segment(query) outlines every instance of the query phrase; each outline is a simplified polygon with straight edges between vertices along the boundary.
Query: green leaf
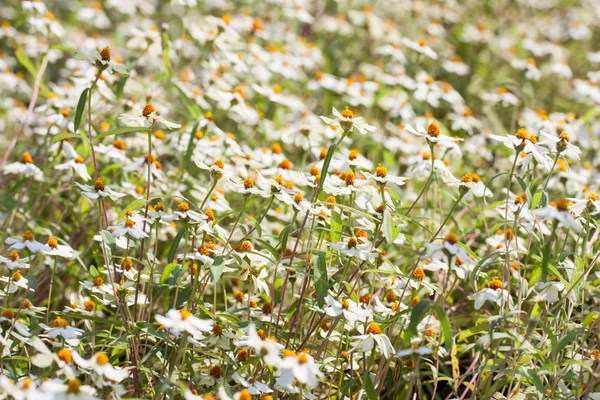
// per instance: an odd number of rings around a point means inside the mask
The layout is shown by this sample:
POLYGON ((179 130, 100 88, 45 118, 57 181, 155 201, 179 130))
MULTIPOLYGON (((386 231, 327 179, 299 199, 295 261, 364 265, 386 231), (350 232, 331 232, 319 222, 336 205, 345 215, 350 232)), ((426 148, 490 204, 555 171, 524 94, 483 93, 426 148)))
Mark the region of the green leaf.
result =
POLYGON ((31 75, 36 76, 36 70, 33 63, 32 62, 24 52, 22 48, 18 47, 15 52, 15 55, 17 59, 31 74, 31 75))
POLYGON ((387 243, 390 244, 395 240, 400 232, 400 230, 396 227, 389 211, 386 209, 383 213, 383 221, 382 221, 384 237, 385 237, 387 243))
POLYGON ((184 160, 183 168, 185 171, 189 171, 190 160, 193 152, 194 146, 194 142, 195 134, 198 128, 199 123, 198 119, 194 124, 191 132, 190 133, 190 137, 187 148, 184 160))
POLYGON ((142 127, 122 127, 124 128, 119 128, 102 133, 94 137, 93 140, 96 141, 109 136, 116 135, 124 133, 133 132, 146 132, 150 131, 150 128, 142 127))
POLYGON ((438 317, 443 334, 444 338, 444 345, 447 350, 451 350, 453 346, 453 342, 452 331, 449 319, 441 304, 435 303, 434 305, 434 309, 438 317))
POLYGON ((213 264, 210 271, 211 275, 211 283, 214 284, 219 280, 223 272, 224 267, 225 265, 224 261, 224 257, 222 255, 218 255, 220 256, 215 257, 213 264))
POLYGON ((188 286, 180 293, 177 299, 176 306, 177 310, 178 309, 182 306, 184 302, 186 302, 191 295, 193 290, 193 286, 188 286))
POLYGON ((337 243, 341 237, 342 227, 342 222, 340 213, 336 211, 332 211, 330 221, 330 235, 331 243, 337 243))
POLYGON ((324 253, 318 253, 317 257, 314 258, 314 277, 316 293, 316 300, 318 305, 322 308, 325 303, 325 297, 327 296, 329 287, 327 269, 327 265, 324 253))
POLYGON ((521 177, 517 176, 516 177, 517 181, 518 180, 520 186, 525 193, 530 206, 530 208, 533 200, 533 197, 527 185, 521 177))
POLYGON ((171 264, 167 264, 163 270, 163 271, 160 278, 160 283, 162 284, 166 283, 172 272, 179 264, 175 263, 169 263, 171 264))
POLYGON ((584 328, 577 328, 567 333, 559 342, 552 346, 551 356, 555 356, 573 341, 577 335, 581 334, 584 330, 584 328))
POLYGON ((282 231, 279 236, 280 237, 281 247, 284 251, 287 248, 288 238, 291 225, 287 225, 282 231))
POLYGON ((89 88, 85 88, 82 92, 79 99, 76 109, 76 112, 74 120, 74 133, 75 131, 76 133, 79 128, 84 110, 85 110, 85 106, 89 90, 91 90, 89 88))
POLYGON ((371 377, 368 373, 364 378, 364 388, 367 394, 368 400, 378 400, 377 392, 375 390, 373 382, 371 377))
POLYGON ((172 263, 175 257, 177 250, 179 244, 186 231, 186 227, 183 227, 177 234, 172 243, 168 253, 168 263, 172 263))
POLYGON ((336 148, 336 142, 329 147, 329 148, 325 159, 323 165, 321 172, 321 174, 317 191, 317 196, 321 193, 328 171, 330 163, 335 152, 336 148))
POLYGON ((410 322, 406 333, 405 334, 404 339, 405 345, 409 345, 411 337, 418 335, 418 325, 424 318, 431 307, 432 303, 428 300, 422 300, 413 307, 411 314, 410 322))
POLYGON ((89 270, 90 274, 92 277, 96 277, 99 276, 99 273, 97 269, 94 265, 91 265, 89 270))
POLYGON ((168 76, 171 76, 172 72, 171 62, 169 57, 170 49, 169 35, 168 34, 166 30, 162 33, 163 55, 162 53, 163 58, 163 62, 168 76))
POLYGON ((104 230, 100 232, 100 235, 104 243, 108 245, 112 255, 116 254, 116 242, 114 236, 108 231, 104 230))
POLYGON ((81 139, 83 138, 78 134, 66 133, 60 133, 62 134, 55 135, 53 138, 52 142, 55 143, 56 143, 65 139, 70 139, 74 138, 81 139))

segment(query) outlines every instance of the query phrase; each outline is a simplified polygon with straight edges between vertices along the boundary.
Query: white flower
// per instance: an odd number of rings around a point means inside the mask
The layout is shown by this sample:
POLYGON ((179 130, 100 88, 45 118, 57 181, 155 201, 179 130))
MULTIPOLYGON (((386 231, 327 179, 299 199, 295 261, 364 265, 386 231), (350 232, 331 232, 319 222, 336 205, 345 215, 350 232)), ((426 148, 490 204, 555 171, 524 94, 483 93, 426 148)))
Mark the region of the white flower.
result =
POLYGON ((458 74, 456 75, 462 76, 466 75, 470 72, 470 68, 467 64, 463 63, 460 57, 455 57, 450 60, 447 60, 442 63, 442 68, 451 73, 458 74))
POLYGON ((549 303, 553 303, 559 300, 559 292, 563 291, 565 287, 565 283, 558 281, 550 281, 548 282, 539 282, 535 285, 535 289, 538 291, 541 298, 549 302, 549 303))
POLYGON ((355 336, 351 339, 355 342, 353 348, 349 351, 353 351, 359 348, 365 353, 370 352, 374 347, 376 343, 380 351, 385 358, 389 358, 393 353, 394 349, 387 335, 381 333, 381 329, 377 323, 371 321, 366 330, 366 334, 355 336))
POLYGON ((411 125, 407 124, 405 127, 406 130, 412 133, 417 136, 425 137, 428 142, 431 143, 450 144, 448 143, 454 144, 458 141, 462 141, 462 138, 455 138, 451 137, 441 134, 438 125, 435 120, 430 123, 427 130, 418 123, 416 131, 411 125))
POLYGON ((109 188, 105 186, 103 180, 99 176, 96 180, 93 186, 85 184, 81 184, 77 182, 74 182, 82 191, 83 196, 89 199, 97 199, 101 197, 108 197, 114 201, 115 201, 122 197, 126 196, 126 194, 116 192, 109 188))
POLYGON ((19 289, 17 288, 22 288, 26 290, 29 289, 28 284, 28 279, 27 279, 21 275, 20 270, 16 270, 16 271, 12 273, 10 277, 0 277, 0 281, 9 283, 5 290, 6 293, 14 293, 19 289))
POLYGON ((117 118, 127 126, 138 127, 150 127, 157 123, 164 125, 167 129, 176 129, 182 126, 179 124, 168 121, 158 113, 155 109, 152 104, 148 103, 143 109, 140 116, 134 116, 126 114, 122 114, 117 118))
POLYGON ((279 366, 280 376, 277 380, 277 385, 286 388, 295 387, 294 380, 306 385, 310 388, 315 388, 318 384, 318 378, 323 375, 314 361, 313 357, 304 352, 296 354, 293 351, 288 353, 284 350, 284 356, 279 366))
POLYGON ((69 345, 76 346, 80 343, 78 338, 84 331, 84 330, 70 326, 68 321, 58 316, 53 322, 52 327, 48 326, 44 324, 39 324, 44 330, 47 337, 51 339, 55 339, 60 335, 69 345))
POLYGON ((328 316, 336 317, 343 314, 343 315, 349 322, 353 323, 358 321, 365 322, 371 317, 371 311, 366 309, 362 309, 357 303, 350 299, 345 299, 340 302, 336 301, 330 294, 325 299, 326 306, 324 311, 328 316))
POLYGON ((319 117, 326 123, 330 125, 340 125, 344 130, 353 131, 355 127, 360 133, 364 135, 368 132, 374 132, 377 128, 368 124, 367 124, 363 117, 354 117, 353 112, 347 108, 341 113, 333 106, 332 113, 337 118, 331 119, 323 116, 319 117))
POLYGON ((503 284, 497 277, 492 279, 489 283, 489 287, 485 288, 469 297, 474 300, 474 306, 475 310, 479 310, 483 305, 487 301, 497 304, 506 304, 510 307, 512 304, 512 298, 509 292, 502 288, 503 284))
POLYGON ((368 260, 377 257, 377 253, 371 251, 373 246, 371 243, 364 243, 360 244, 356 238, 351 237, 344 241, 333 244, 330 244, 330 247, 345 256, 356 257, 361 260, 368 260))
POLYGON ((248 347, 256 351, 256 353, 261 355, 264 362, 272 366, 278 365, 280 361, 279 352, 285 347, 273 339, 268 338, 265 332, 261 330, 257 331, 255 324, 250 324, 246 335, 242 336, 238 341, 234 342, 235 346, 248 347))
POLYGON ((40 181, 43 180, 44 175, 41 169, 36 166, 33 162, 32 158, 29 152, 25 152, 19 162, 12 163, 7 165, 3 167, 4 174, 14 174, 23 175, 28 177, 32 177, 36 180, 40 181))
POLYGON ((38 354, 31 356, 31 363, 40 368, 47 368, 55 363, 59 368, 69 379, 73 379, 75 376, 73 371, 69 364, 70 364, 72 355, 72 350, 68 349, 62 349, 56 354, 49 349, 39 337, 33 336, 30 343, 38 352, 38 354))
POLYGON ((74 250, 70 246, 58 244, 58 240, 54 237, 50 237, 47 242, 47 245, 52 249, 49 251, 45 251, 46 254, 52 256, 58 256, 66 258, 73 258, 74 254, 74 250))
POLYGON ((78 155, 73 158, 61 164, 55 166, 55 169, 61 170, 72 169, 84 180, 87 181, 91 179, 91 178, 87 170, 87 166, 86 166, 82 157, 78 155))
POLYGON ((192 315, 188 310, 184 309, 178 310, 172 309, 167 312, 165 316, 160 315, 156 315, 156 319, 165 329, 170 330, 173 334, 178 335, 184 331, 191 335, 192 337, 211 330, 214 324, 213 320, 202 320, 192 315))
POLYGON ((513 94, 507 91, 507 89, 503 87, 499 87, 496 92, 492 92, 484 93, 481 96, 482 99, 494 105, 500 103, 505 107, 511 105, 516 105, 519 103, 519 99, 513 94))
POLYGON ((87 60, 93 64, 101 71, 107 70, 111 73, 115 71, 119 73, 126 74, 128 73, 128 69, 124 65, 116 63, 111 60, 110 47, 107 46, 100 50, 95 50, 89 53, 87 52, 76 52, 76 57, 80 59, 87 60))
POLYGON ((372 180, 380 184, 384 184, 390 183, 394 184, 398 186, 402 186, 408 178, 404 177, 387 175, 387 169, 380 164, 376 168, 375 175, 368 172, 363 172, 363 173, 367 179, 372 180))
POLYGON ((0 256, 0 264, 6 265, 9 270, 22 269, 26 269, 30 268, 30 264, 26 263, 29 261, 29 257, 20 258, 18 253, 14 250, 9 253, 8 257, 0 256))
POLYGON ((23 234, 21 239, 11 238, 7 238, 4 243, 11 245, 8 250, 13 249, 19 250, 26 247, 30 252, 35 253, 39 251, 48 252, 52 250, 50 246, 42 244, 34 239, 32 232, 28 230, 23 234))
POLYGON ((567 199, 564 198, 558 201, 557 201, 555 206, 550 205, 546 207, 538 209, 533 210, 531 213, 539 217, 552 219, 556 220, 567 229, 572 229, 577 232, 581 232, 582 228, 581 223, 570 213, 569 208, 570 205, 567 199))
POLYGON ((425 55, 430 58, 435 60, 439 57, 427 43, 426 39, 422 39, 418 42, 414 42, 404 37, 403 42, 405 45, 413 50, 425 55))
POLYGON ((571 143, 569 135, 565 132, 561 133, 559 137, 556 137, 544 131, 540 130, 540 134, 543 139, 538 143, 541 145, 553 145, 548 149, 554 150, 558 153, 565 156, 570 159, 579 160, 581 152, 580 148, 576 146, 571 143))
POLYGON ((98 352, 91 358, 87 361, 76 352, 72 353, 73 360, 78 366, 84 369, 90 369, 100 376, 108 380, 116 382, 120 382, 129 376, 129 370, 118 368, 112 366, 106 353, 102 352, 98 352))
POLYGON ((128 216, 126 216, 123 222, 123 225, 109 226, 108 225, 107 230, 116 238, 126 235, 126 234, 135 239, 145 238, 149 235, 143 231, 143 226, 140 226, 141 222, 136 221, 132 219, 128 216))

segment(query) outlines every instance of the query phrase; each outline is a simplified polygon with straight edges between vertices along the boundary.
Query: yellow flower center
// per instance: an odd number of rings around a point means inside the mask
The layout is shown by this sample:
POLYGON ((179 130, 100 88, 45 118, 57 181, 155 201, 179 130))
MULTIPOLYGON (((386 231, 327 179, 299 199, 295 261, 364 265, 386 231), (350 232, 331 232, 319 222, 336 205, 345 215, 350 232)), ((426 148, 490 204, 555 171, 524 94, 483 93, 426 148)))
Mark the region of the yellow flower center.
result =
POLYGON ((440 133, 440 130, 436 120, 433 120, 429 125, 427 129, 427 131, 428 135, 434 137, 438 137, 440 133))
POLYGON ((8 257, 11 261, 15 262, 20 258, 18 254, 15 250, 14 250, 9 253, 8 257))
POLYGON ((81 383, 77 378, 70 380, 68 384, 67 393, 74 394, 76 394, 80 393, 80 389, 81 383))
POLYGON ((181 203, 180 202, 177 208, 177 211, 184 213, 189 211, 189 207, 188 203, 184 202, 181 203))
POLYGON ((58 247, 58 243, 56 238, 52 237, 50 237, 47 242, 47 245, 52 248, 56 249, 58 247))
POLYGON ((142 114, 144 117, 148 117, 148 116, 156 111, 153 105, 149 103, 143 108, 142 114))
POLYGON ((352 119, 353 117, 353 112, 346 106, 344 111, 341 112, 342 117, 348 119, 352 119))
POLYGON ((381 178, 385 178, 387 175, 387 169, 380 164, 376 167, 376 175, 381 178))
POLYGON ((373 322, 371 322, 368 326, 366 333, 369 334, 377 335, 381 334, 381 329, 377 323, 373 322))
POLYGON ((525 140, 529 139, 529 135, 527 131, 523 128, 520 128, 515 135, 518 139, 525 140))
POLYGON ((421 281, 424 279, 425 275, 423 268, 419 267, 416 267, 412 274, 412 277, 418 280, 422 280, 421 281))
POLYGON ((192 313, 186 309, 185 308, 180 311, 180 312, 182 320, 185 320, 191 316, 192 316, 192 313))
POLYGON ((105 47, 99 51, 101 57, 103 61, 110 61, 111 59, 110 47, 108 46, 105 47))
POLYGON ((562 132, 559 137, 560 140, 564 142, 569 142, 570 140, 570 138, 567 132, 562 132))
POLYGON ((58 353, 58 358, 68 364, 70 364, 72 359, 72 351, 69 349, 61 349, 58 353))
POLYGON ((66 328, 68 325, 68 321, 59 317, 57 317, 53 322, 53 327, 58 328, 66 328))
POLYGON ((96 363, 99 365, 104 365, 108 363, 109 361, 107 354, 103 352, 99 352, 96 356, 96 363))
POLYGON ((99 287, 103 285, 104 283, 103 279, 101 277, 97 276, 96 275, 93 282, 96 287, 99 287))
POLYGON ((13 319, 15 318, 15 314, 13 310, 9 308, 5 308, 2 313, 2 317, 9 319, 13 319))
POLYGON ((300 204, 303 201, 304 197, 302 193, 298 192, 294 197, 293 199, 296 204, 300 204))
POLYGON ((489 281, 489 288, 494 289, 501 289, 503 285, 502 281, 497 277, 494 277, 493 279, 489 281))
POLYGON ((347 247, 350 248, 356 248, 358 244, 358 240, 356 238, 352 237, 349 237, 347 241, 347 247))
POLYGON ((566 198, 562 198, 556 202, 556 208, 560 211, 567 211, 569 207, 569 202, 566 198))
POLYGON ((23 233, 22 237, 24 241, 33 241, 34 239, 34 237, 31 231, 28 230, 23 233))
POLYGON ((253 187, 254 186, 254 182, 252 178, 251 177, 247 177, 243 182, 245 189, 249 189, 253 187))
POLYGON ((134 227, 135 223, 136 222, 131 219, 127 217, 125 221, 125 225, 127 228, 131 228, 134 227))
POLYGON ((22 274, 21 276, 20 270, 16 270, 12 275, 11 279, 13 280, 11 281, 17 282, 21 280, 22 278, 22 274))
POLYGON ((100 191, 105 189, 105 185, 102 179, 103 178, 99 178, 101 177, 97 178, 94 184, 94 188, 96 191, 100 191))

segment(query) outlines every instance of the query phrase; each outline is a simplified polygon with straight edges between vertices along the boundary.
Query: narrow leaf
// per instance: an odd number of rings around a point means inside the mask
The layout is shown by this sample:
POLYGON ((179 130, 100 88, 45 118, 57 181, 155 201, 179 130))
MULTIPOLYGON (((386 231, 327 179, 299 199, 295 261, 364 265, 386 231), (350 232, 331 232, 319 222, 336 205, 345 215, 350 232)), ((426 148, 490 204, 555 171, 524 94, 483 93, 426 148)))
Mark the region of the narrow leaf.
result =
POLYGON ((124 133, 133 132, 146 132, 150 131, 150 128, 142 127, 122 127, 124 128, 119 128, 102 133, 94 137, 93 140, 97 141, 98 140, 106 137, 124 133))
POLYGON ((324 253, 319 253, 314 259, 314 277, 316 293, 316 300, 318 305, 322 308, 325 303, 325 298, 328 293, 329 287, 327 271, 327 265, 324 253))
POLYGON ((89 90, 89 88, 85 88, 82 92, 79 99, 76 109, 76 112, 74 122, 74 133, 75 131, 76 133, 79 128, 84 110, 85 110, 85 106, 89 90))
POLYGON ((168 254, 168 263, 172 263, 175 257, 175 255, 177 251, 178 246, 181 240, 185 233, 186 229, 184 226, 177 234, 173 241, 168 254))

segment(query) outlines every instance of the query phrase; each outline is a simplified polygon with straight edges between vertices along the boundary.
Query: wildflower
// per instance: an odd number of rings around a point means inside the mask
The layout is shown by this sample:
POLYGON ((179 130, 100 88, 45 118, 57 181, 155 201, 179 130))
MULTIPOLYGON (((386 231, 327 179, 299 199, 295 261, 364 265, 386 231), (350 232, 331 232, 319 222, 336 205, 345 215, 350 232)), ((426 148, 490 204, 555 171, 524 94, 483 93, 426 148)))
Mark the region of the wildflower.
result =
POLYGON ((65 340, 65 342, 73 346, 77 346, 79 343, 78 337, 83 334, 84 330, 70 326, 69 322, 59 316, 52 323, 51 327, 44 324, 39 324, 44 330, 47 337, 51 339, 54 339, 60 336, 65 340))
POLYGON ((101 197, 108 197, 114 201, 127 195, 126 194, 117 192, 107 187, 104 182, 102 178, 98 177, 95 181, 93 186, 85 184, 81 184, 77 182, 73 182, 82 190, 82 195, 87 198, 93 200, 97 199, 101 197))
MULTIPOLYGON (((370 352, 374 347, 376 343, 380 352, 385 358, 389 358, 392 354, 394 349, 387 335, 383 334, 379 325, 374 322, 368 324, 365 334, 363 334, 352 337, 352 340, 355 342, 351 352, 359 348, 365 353, 370 352)), ((359 327, 359 331, 361 331, 363 327, 359 327)))
POLYGON ((374 174, 368 172, 364 172, 365 177, 378 183, 384 185, 390 183, 394 184, 398 186, 402 186, 408 178, 404 177, 398 177, 389 175, 386 168, 379 164, 376 169, 374 174))
POLYGON ((33 253, 40 251, 49 252, 53 249, 50 246, 42 244, 34 239, 34 235, 30 230, 25 231, 20 239, 14 238, 6 238, 5 243, 10 245, 9 250, 12 249, 20 250, 21 249, 26 248, 33 253))
POLYGON ((334 299, 330 294, 325 299, 326 306, 325 309, 325 313, 330 316, 336 317, 343 314, 343 315, 350 323, 359 322, 363 322, 370 318, 371 314, 372 314, 370 310, 361 308, 357 303, 350 299, 344 299, 339 302, 334 299))
POLYGON ((74 350, 72 353, 73 362, 81 368, 91 370, 96 374, 108 380, 116 382, 120 382, 129 376, 129 370, 113 367, 109 361, 108 355, 103 352, 99 352, 94 355, 87 361, 76 352, 74 350))
POLYGON ((43 180, 44 175, 41 169, 34 164, 32 157, 29 152, 24 152, 19 162, 12 163, 7 165, 2 168, 5 174, 13 174, 22 175, 28 177, 32 177, 36 180, 39 181, 43 180))
POLYGON ((115 71, 122 74, 128 74, 128 68, 121 64, 116 63, 113 61, 111 61, 111 52, 110 47, 107 46, 103 48, 96 50, 92 52, 76 52, 76 57, 80 59, 86 60, 94 64, 100 73, 106 70, 111 73, 115 71))
POLYGON ((85 165, 84 160, 80 155, 76 155, 76 156, 69 160, 64 163, 55 166, 55 169, 62 170, 73 169, 78 176, 82 179, 86 181, 92 179, 87 170, 87 166, 85 165))
POLYGON ((425 39, 421 39, 417 42, 412 41, 404 37, 403 42, 404 44, 411 49, 428 57, 434 60, 437 60, 438 56, 428 44, 425 39))
POLYGON ((570 213, 569 208, 571 205, 566 198, 559 199, 555 205, 549 205, 543 208, 536 209, 532 211, 533 215, 543 218, 552 219, 557 221, 567 229, 572 229, 576 232, 581 232, 582 228, 581 223, 570 213))
POLYGON ((442 144, 455 143, 457 140, 462 142, 463 138, 452 138, 448 136, 441 134, 438 126, 437 121, 433 120, 428 126, 427 130, 417 123, 416 131, 412 126, 407 124, 405 127, 406 130, 412 133, 417 136, 425 137, 428 143, 438 143, 442 144))
POLYGON ((479 310, 483 305, 487 301, 498 304, 504 303, 510 306, 512 303, 512 298, 510 294, 507 290, 503 289, 503 283, 496 277, 489 281, 488 288, 485 288, 469 297, 474 300, 474 306, 475 310, 479 310))
POLYGON ((287 355, 284 352, 284 356, 279 367, 281 374, 277 380, 278 385, 285 388, 293 386, 295 380, 305 385, 309 388, 315 388, 318 384, 318 378, 323 375, 316 364, 315 364, 312 356, 305 352, 300 352, 287 355))
POLYGON ((169 330, 174 334, 178 336, 181 332, 185 331, 193 337, 205 332, 212 330, 214 323, 210 320, 203 320, 198 318, 191 314, 186 308, 179 310, 172 309, 167 312, 165 316, 159 315, 155 317, 157 322, 161 324, 164 328, 169 330))
POLYGON ((157 123, 164 125, 168 129, 176 129, 182 126, 179 124, 168 121, 163 117, 161 116, 159 112, 155 110, 154 106, 148 102, 141 112, 139 116, 125 114, 121 114, 118 119, 126 125, 134 127, 150 127, 157 123))
POLYGON ((22 269, 26 269, 30 268, 30 264, 26 263, 29 261, 29 257, 21 258, 18 253, 14 249, 6 256, 8 257, 0 256, 0 264, 6 265, 9 270, 22 269))
POLYGON ((347 108, 341 113, 334 107, 332 111, 333 115, 337 118, 332 119, 322 116, 320 117, 325 123, 330 125, 335 124, 335 125, 339 124, 344 130, 351 132, 355 128, 363 135, 367 134, 367 132, 373 132, 377 129, 375 127, 367 124, 363 117, 354 117, 353 112, 347 108))

